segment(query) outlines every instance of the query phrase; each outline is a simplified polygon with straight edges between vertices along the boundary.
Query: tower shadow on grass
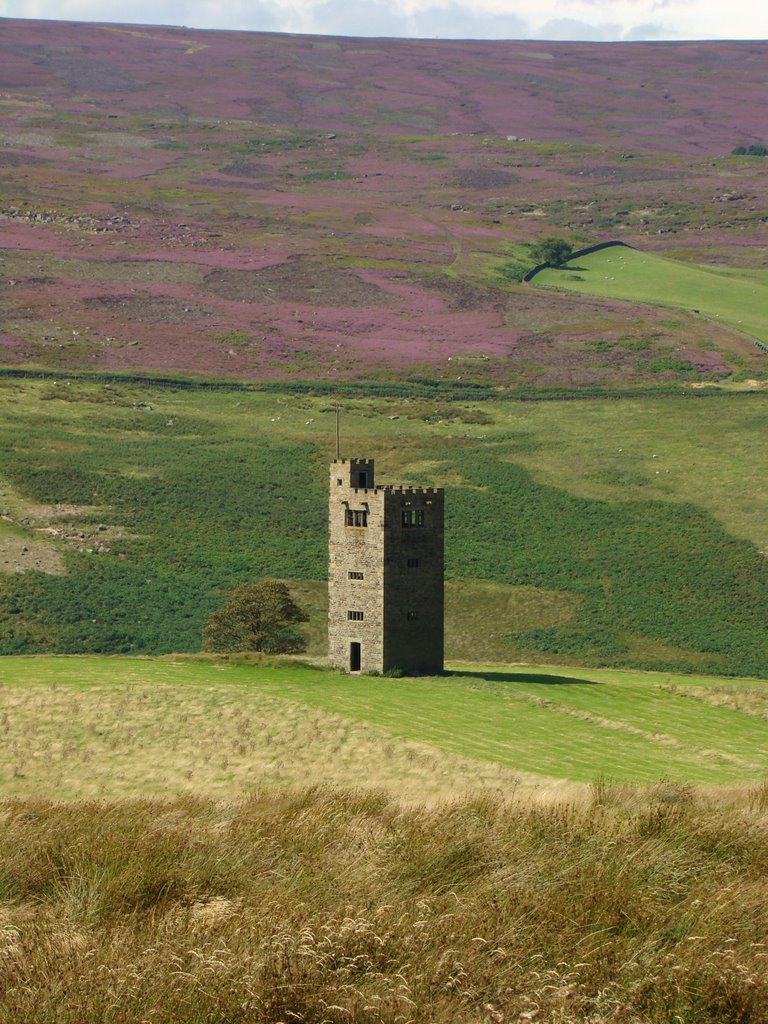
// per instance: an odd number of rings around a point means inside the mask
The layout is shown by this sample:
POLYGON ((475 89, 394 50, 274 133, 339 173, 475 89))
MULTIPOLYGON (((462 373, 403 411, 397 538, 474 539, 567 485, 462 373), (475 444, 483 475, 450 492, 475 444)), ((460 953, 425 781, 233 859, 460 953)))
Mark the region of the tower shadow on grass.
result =
POLYGON ((527 683, 550 685, 603 685, 597 680, 559 675, 521 671, 520 672, 459 670, 445 670, 444 675, 448 677, 469 677, 481 679, 490 682, 527 683))

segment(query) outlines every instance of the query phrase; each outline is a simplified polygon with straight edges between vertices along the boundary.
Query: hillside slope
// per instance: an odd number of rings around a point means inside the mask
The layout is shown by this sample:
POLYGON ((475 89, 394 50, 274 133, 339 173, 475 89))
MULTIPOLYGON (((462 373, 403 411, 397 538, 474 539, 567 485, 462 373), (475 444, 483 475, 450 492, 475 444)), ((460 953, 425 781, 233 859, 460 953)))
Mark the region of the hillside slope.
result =
POLYGON ((177 370, 243 377, 388 377, 405 373, 490 380, 495 384, 638 384, 658 380, 632 346, 637 342, 664 357, 689 346, 708 354, 701 377, 760 374, 765 362, 746 337, 682 314, 674 327, 660 312, 633 303, 543 293, 514 284, 507 261, 524 259, 526 243, 553 230, 585 243, 618 236, 640 246, 698 260, 751 267, 766 266, 763 159, 729 156, 734 146, 760 142, 768 110, 762 79, 768 43, 600 44, 364 40, 5 20, 0 27, 0 224, 0 362, 54 368, 177 370), (622 358, 606 359, 594 342, 618 343, 622 358))
POLYGON ((726 271, 721 268, 701 267, 666 259, 654 254, 618 246, 574 258, 561 269, 547 268, 535 276, 536 284, 592 295, 646 302, 683 309, 691 309, 711 319, 720 320, 760 341, 768 348, 768 275, 763 271, 726 271))
MULTIPOLYGON (((703 391, 667 398, 523 403, 487 400, 476 404, 364 398, 343 403, 343 450, 375 455, 380 480, 446 485, 447 656, 464 660, 574 662, 768 677, 768 560, 768 454, 764 443, 768 396, 713 394, 703 391)), ((0 539, 0 618, 0 653, 96 652, 155 653, 199 650, 202 627, 228 585, 266 575, 288 578, 312 614, 311 651, 323 654, 327 621, 322 582, 327 570, 327 469, 335 410, 326 398, 214 389, 191 391, 88 384, 0 381, 0 514, 8 533, 0 539)))

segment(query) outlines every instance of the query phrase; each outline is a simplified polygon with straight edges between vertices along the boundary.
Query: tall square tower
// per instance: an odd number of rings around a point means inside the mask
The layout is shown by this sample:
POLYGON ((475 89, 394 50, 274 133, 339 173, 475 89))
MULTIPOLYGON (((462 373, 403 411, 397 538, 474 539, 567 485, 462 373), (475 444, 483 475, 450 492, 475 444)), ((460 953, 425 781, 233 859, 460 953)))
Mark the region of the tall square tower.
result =
POLYGON ((342 671, 383 672, 397 668, 408 674, 435 674, 443 671, 444 621, 444 490, 375 484, 373 459, 336 459, 330 466, 329 531, 329 665, 342 671))

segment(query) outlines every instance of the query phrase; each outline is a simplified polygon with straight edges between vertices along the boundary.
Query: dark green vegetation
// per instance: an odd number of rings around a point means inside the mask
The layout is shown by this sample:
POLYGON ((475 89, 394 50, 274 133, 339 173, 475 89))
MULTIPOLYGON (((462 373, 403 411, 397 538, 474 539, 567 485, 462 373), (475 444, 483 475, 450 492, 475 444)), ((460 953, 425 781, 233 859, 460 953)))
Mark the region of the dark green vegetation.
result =
POLYGON ((547 236, 530 245, 529 249, 530 257, 536 265, 545 263, 553 267, 560 267, 569 260, 574 250, 573 244, 564 239, 554 236, 547 236))
POLYGON ((629 651, 623 636, 646 636, 699 653, 698 667, 726 666, 740 674, 762 674, 768 671, 768 634, 764 613, 768 603, 768 567, 749 543, 732 539, 705 513, 690 506, 647 501, 610 503, 575 497, 555 488, 534 485, 525 471, 493 456, 483 458, 474 453, 457 455, 454 463, 471 486, 452 491, 451 533, 459 575, 555 588, 579 593, 584 600, 572 624, 510 634, 515 646, 552 654, 604 659, 619 665, 629 651))
POLYGON ((304 651, 306 644, 295 624, 307 621, 307 616, 291 597, 287 585, 279 581, 265 579, 254 583, 241 583, 228 592, 224 604, 212 614, 203 630, 203 645, 206 651, 221 652, 246 652, 295 653, 304 651))
POLYGON ((0 1021, 22 1024, 130 1024, 136 1021, 248 1024, 369 1021, 375 1024, 533 1020, 574 1024, 585 1020, 763 1024, 768 1018, 764 941, 767 927, 766 790, 758 788, 740 808, 713 807, 684 788, 661 785, 642 796, 598 786, 591 806, 534 807, 487 797, 432 809, 406 809, 382 795, 322 789, 291 795, 261 793, 232 806, 197 800, 55 805, 22 801, 0 805, 0 897, 5 901, 0 939, 0 1021))
MULTIPOLYGON (((618 403, 548 403, 532 408, 485 401, 481 406, 349 402, 346 432, 356 452, 376 455, 384 479, 447 484, 447 570, 456 587, 449 657, 530 658, 758 676, 768 673, 768 565, 756 542, 765 547, 763 447, 739 440, 764 433, 765 400, 758 396, 658 399, 656 407, 618 403), (495 616, 483 650, 471 623, 476 592, 469 585, 463 601, 461 579, 500 584, 521 600, 495 616), (620 445, 624 409, 643 429, 628 433, 626 455, 620 445), (582 445, 553 465, 557 452, 583 429, 582 445), (704 437, 733 439, 724 451, 701 442, 704 437), (574 478, 573 458, 590 466, 583 478, 574 478), (697 464, 707 465, 712 482, 703 487, 697 464)), ((322 581, 326 566, 326 473, 333 410, 319 398, 207 392, 201 395, 62 383, 6 386, 0 464, 10 519, 23 527, 52 530, 67 564, 65 576, 34 572, 5 576, 0 583, 0 634, 3 652, 162 652, 199 650, 202 627, 221 600, 221 589, 264 576, 292 579, 301 604, 302 581, 322 581)))

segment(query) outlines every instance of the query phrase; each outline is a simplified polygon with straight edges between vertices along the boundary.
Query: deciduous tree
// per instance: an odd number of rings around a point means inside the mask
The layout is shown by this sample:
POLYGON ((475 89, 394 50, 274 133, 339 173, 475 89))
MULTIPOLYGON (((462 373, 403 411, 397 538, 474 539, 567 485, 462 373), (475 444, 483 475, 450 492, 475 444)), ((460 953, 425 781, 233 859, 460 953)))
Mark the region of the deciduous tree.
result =
POLYGON ((553 267, 559 267, 568 261, 574 250, 573 245, 566 240, 555 236, 549 236, 541 239, 537 242, 530 245, 531 256, 538 264, 545 263, 553 267))
POLYGON ((205 650, 222 653, 227 652, 261 651, 269 653, 295 653, 305 649, 305 639, 294 624, 308 620, 306 614, 293 600, 286 585, 276 580, 265 579, 255 583, 241 583, 230 591, 223 606, 212 614, 203 631, 203 645, 205 650))

